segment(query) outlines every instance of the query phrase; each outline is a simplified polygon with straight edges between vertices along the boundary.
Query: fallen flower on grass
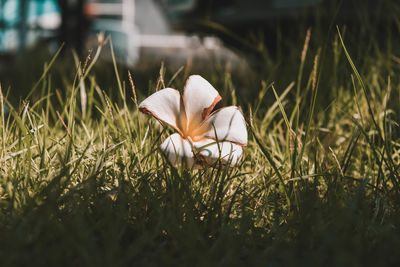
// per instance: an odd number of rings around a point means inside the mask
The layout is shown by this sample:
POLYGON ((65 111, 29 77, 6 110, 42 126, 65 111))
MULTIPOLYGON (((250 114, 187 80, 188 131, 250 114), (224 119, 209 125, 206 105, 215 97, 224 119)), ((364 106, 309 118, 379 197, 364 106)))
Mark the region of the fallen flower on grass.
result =
POLYGON ((187 167, 191 168, 195 165, 210 164, 214 163, 219 159, 226 163, 228 162, 232 165, 236 165, 242 157, 242 146, 247 146, 247 131, 244 118, 238 107, 232 106, 222 108, 211 113, 216 104, 221 100, 221 97, 211 84, 199 75, 191 75, 186 82, 182 98, 177 90, 170 88, 166 88, 156 92, 140 103, 139 110, 144 113, 152 115, 160 121, 174 128, 177 132, 168 137, 161 145, 161 150, 165 152, 171 164, 177 165, 180 159, 184 160, 187 167))

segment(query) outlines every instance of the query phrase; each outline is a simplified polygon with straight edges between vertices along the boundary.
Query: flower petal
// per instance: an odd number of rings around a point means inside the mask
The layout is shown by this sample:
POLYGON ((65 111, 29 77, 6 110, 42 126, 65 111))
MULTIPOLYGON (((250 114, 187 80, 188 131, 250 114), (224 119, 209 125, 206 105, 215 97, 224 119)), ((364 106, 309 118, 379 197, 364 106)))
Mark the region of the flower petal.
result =
POLYGON ((184 90, 183 97, 183 101, 185 108, 186 116, 188 121, 188 125, 189 129, 193 129, 201 123, 210 113, 214 107, 221 99, 221 97, 212 85, 205 79, 198 75, 192 75, 187 79, 184 90))
POLYGON ((230 106, 218 110, 209 116, 204 122, 202 128, 206 128, 205 132, 205 136, 215 139, 219 140, 230 141, 243 146, 246 146, 248 137, 247 132, 245 120, 241 112, 238 107, 234 106, 230 106))
POLYGON ((211 164, 215 163, 220 158, 224 163, 229 162, 232 166, 237 164, 240 160, 242 156, 242 148, 241 146, 228 141, 221 142, 217 142, 212 139, 205 139, 194 143, 194 146, 199 149, 198 153, 197 155, 201 157, 206 163, 211 164))
POLYGON ((180 115, 183 110, 181 110, 180 98, 180 94, 177 90, 170 88, 165 88, 154 93, 141 102, 139 106, 139 110, 144 113, 149 114, 172 127, 180 131, 180 115))
POLYGON ((188 140, 182 139, 179 134, 175 133, 170 136, 161 144, 160 148, 166 155, 168 159, 172 165, 177 166, 181 162, 185 162, 188 168, 192 168, 194 161, 194 156, 191 145, 188 140))

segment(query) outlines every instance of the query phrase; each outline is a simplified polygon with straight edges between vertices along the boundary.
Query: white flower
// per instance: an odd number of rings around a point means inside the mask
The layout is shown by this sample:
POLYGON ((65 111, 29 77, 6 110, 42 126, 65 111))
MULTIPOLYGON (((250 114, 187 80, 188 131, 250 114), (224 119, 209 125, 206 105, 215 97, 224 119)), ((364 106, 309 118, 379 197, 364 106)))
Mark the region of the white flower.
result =
POLYGON ((162 122, 176 129, 177 133, 170 135, 161 145, 161 150, 165 152, 171 164, 177 165, 179 159, 183 159, 189 169, 194 165, 201 164, 211 164, 220 159, 225 162, 229 162, 233 165, 237 164, 241 158, 242 154, 242 146, 247 146, 247 131, 244 118, 240 110, 235 106, 224 107, 212 113, 211 112, 215 106, 221 99, 221 97, 211 84, 199 75, 192 75, 187 79, 182 99, 178 90, 170 88, 166 88, 156 92, 140 103, 139 110, 153 116, 162 122))

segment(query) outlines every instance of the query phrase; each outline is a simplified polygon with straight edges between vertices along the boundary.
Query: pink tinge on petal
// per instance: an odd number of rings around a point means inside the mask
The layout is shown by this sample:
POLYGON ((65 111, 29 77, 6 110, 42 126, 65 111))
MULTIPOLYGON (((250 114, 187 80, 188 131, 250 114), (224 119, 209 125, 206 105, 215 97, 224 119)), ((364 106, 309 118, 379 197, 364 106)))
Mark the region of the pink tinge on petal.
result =
POLYGON ((222 98, 219 94, 216 98, 215 96, 214 102, 210 105, 210 107, 203 109, 202 114, 201 113, 202 117, 203 120, 208 117, 208 116, 214 108, 215 106, 222 98))
POLYGON ((141 102, 139 106, 139 110, 144 113, 149 114, 153 116, 161 121, 166 124, 176 129, 181 133, 180 124, 180 119, 183 112, 181 104, 180 95, 179 91, 171 88, 166 88, 161 90, 154 93, 141 102))
POLYGON ((191 75, 187 80, 184 90, 183 97, 183 101, 185 108, 186 115, 188 122, 188 132, 192 131, 195 128, 207 117, 215 106, 221 99, 221 97, 212 85, 205 79, 198 75, 191 75))
POLYGON ((193 143, 197 150, 197 157, 200 158, 208 164, 212 164, 219 160, 226 163, 229 162, 233 166, 237 164, 240 160, 242 156, 242 152, 243 150, 241 146, 228 141, 218 142, 212 139, 203 139, 205 140, 193 143))
POLYGON ((193 152, 192 147, 187 139, 183 139, 179 134, 175 133, 170 136, 162 143, 160 147, 167 157, 169 161, 173 166, 177 166, 180 162, 184 162, 188 168, 192 168, 195 161, 193 152))
POLYGON ((245 120, 241 112, 238 107, 234 106, 222 108, 213 113, 204 121, 202 127, 207 130, 204 135, 210 138, 222 141, 230 141, 242 146, 246 146, 248 138, 247 130, 245 120))

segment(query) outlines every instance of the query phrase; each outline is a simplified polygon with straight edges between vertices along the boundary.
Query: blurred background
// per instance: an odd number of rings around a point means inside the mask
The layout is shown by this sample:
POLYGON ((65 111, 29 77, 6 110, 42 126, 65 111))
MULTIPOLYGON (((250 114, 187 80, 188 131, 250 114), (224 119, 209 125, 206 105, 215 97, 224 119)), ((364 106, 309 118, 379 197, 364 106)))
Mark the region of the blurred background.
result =
MULTIPOLYGON (((209 50, 214 51, 223 49, 221 41, 213 36, 197 36, 195 27, 189 28, 182 27, 190 14, 200 14, 197 10, 203 10, 202 6, 206 1, 180 0, 170 0, 166 1, 158 0, 121 0, 111 1, 69 0, 0 0, 0 55, 11 60, 39 43, 54 53, 61 43, 65 43, 68 49, 73 49, 80 55, 94 44, 96 34, 103 31, 107 35, 111 34, 117 57, 121 63, 133 66, 143 57, 165 57, 171 61, 180 61, 191 56, 204 56, 209 50)), ((227 50, 223 56, 227 57, 231 56, 227 50)))
POLYGON ((289 23, 301 17, 305 17, 307 8, 315 8, 321 4, 322 0, 165 0, 117 0, 111 1, 73 0, 0 0, 0 53, 9 60, 40 43, 53 52, 64 42, 68 48, 72 48, 80 54, 86 50, 98 32, 104 31, 106 35, 111 34, 114 43, 117 56, 120 62, 133 66, 143 57, 163 57, 172 62, 178 62, 194 56, 203 57, 210 53, 218 51, 217 56, 232 59, 236 57, 223 44, 231 48, 249 48, 244 40, 240 40, 238 36, 255 26, 261 27, 271 33, 279 23, 289 23))
MULTIPOLYGON (((312 29, 310 51, 320 48, 326 43, 333 41, 332 36, 336 35, 336 25, 350 32, 346 37, 348 41, 364 41, 363 49, 354 49, 354 53, 370 53, 374 46, 382 48, 387 40, 397 38, 399 31, 399 5, 394 1, 384 0, 380 1, 358 0, 335 1, 327 0, 113 0, 0 0, 0 80, 4 87, 10 86, 22 93, 30 88, 32 84, 42 74, 44 62, 49 60, 59 47, 64 44, 61 57, 65 64, 61 64, 59 72, 65 73, 74 67, 70 51, 75 51, 81 61, 85 60, 89 50, 97 48, 97 34, 104 31, 106 36, 111 35, 117 59, 122 66, 133 69, 138 75, 137 79, 144 84, 156 79, 162 61, 173 74, 181 66, 185 66, 188 73, 193 72, 208 76, 216 72, 233 72, 244 96, 253 87, 259 88, 261 76, 263 80, 287 83, 284 76, 277 77, 276 73, 282 74, 287 73, 289 77, 296 73, 304 40, 308 29, 312 29)), ((103 71, 100 66, 95 70, 102 74, 98 79, 111 80, 112 69, 106 65, 110 60, 110 51, 105 48, 100 59, 104 60, 103 71)))

